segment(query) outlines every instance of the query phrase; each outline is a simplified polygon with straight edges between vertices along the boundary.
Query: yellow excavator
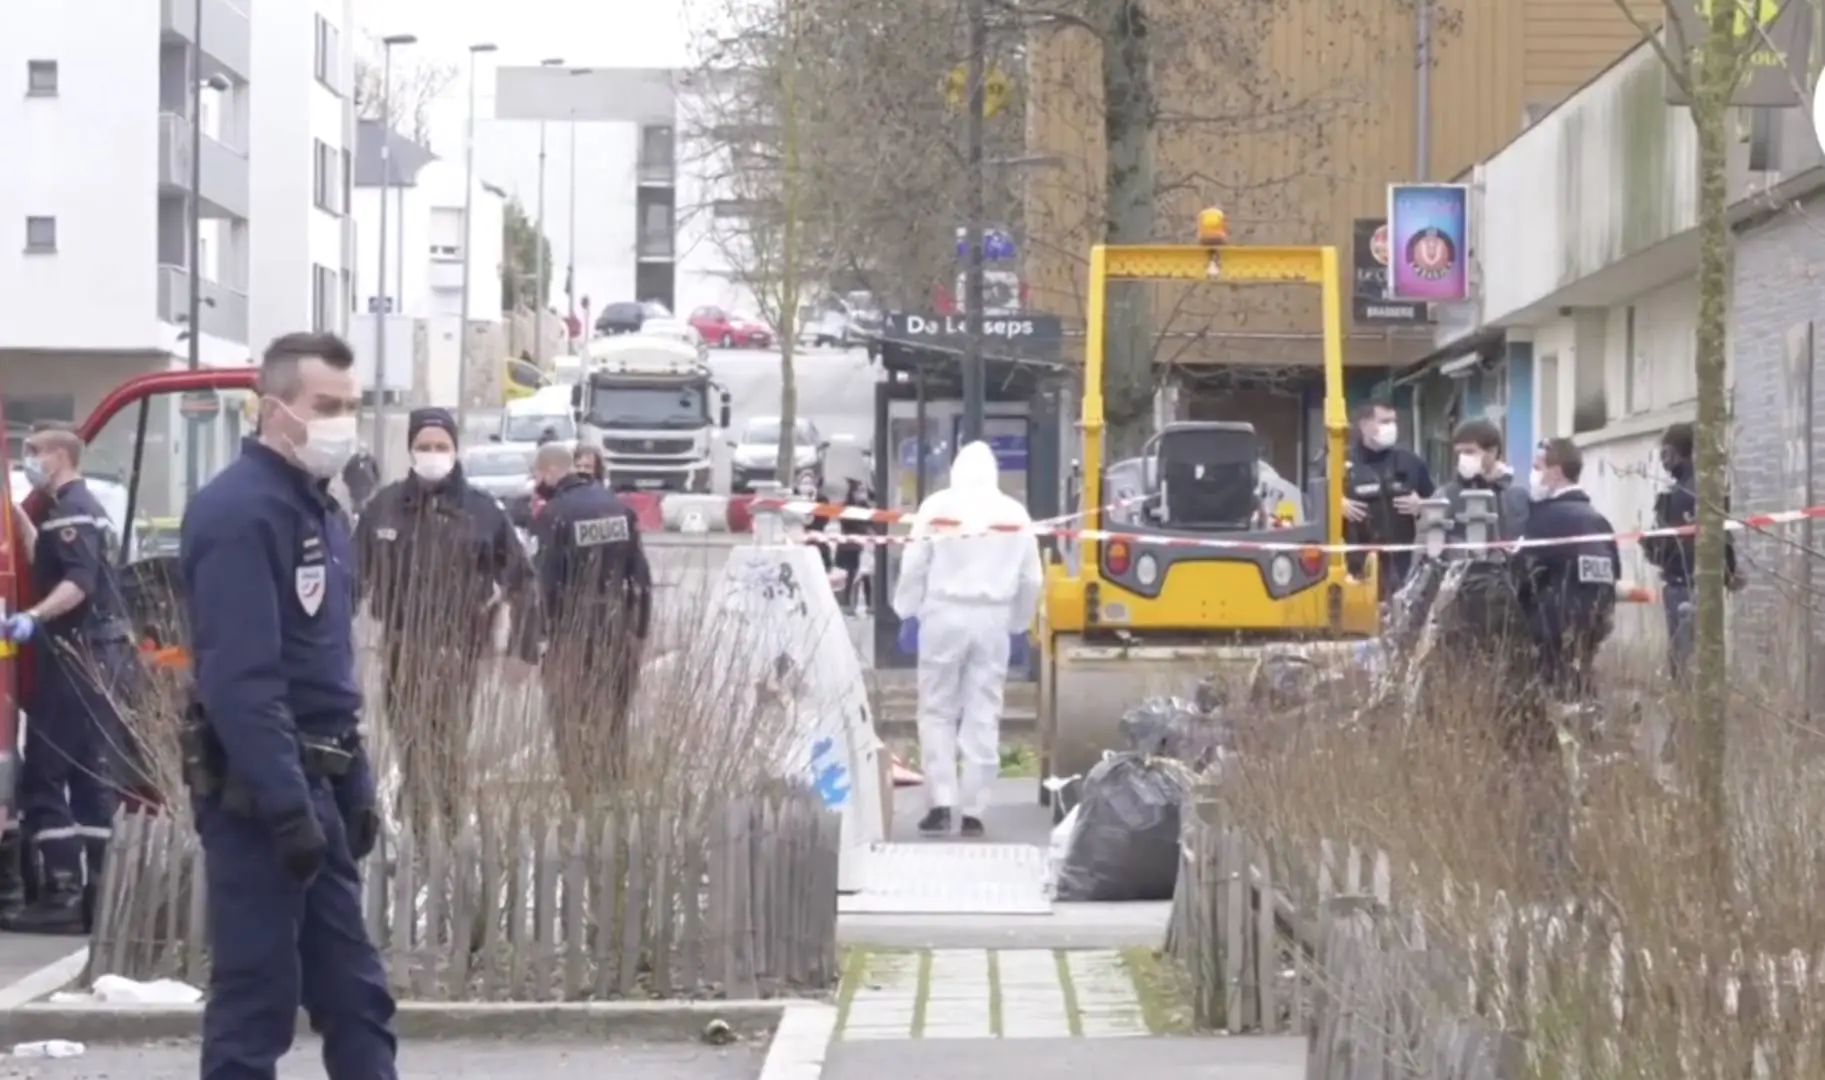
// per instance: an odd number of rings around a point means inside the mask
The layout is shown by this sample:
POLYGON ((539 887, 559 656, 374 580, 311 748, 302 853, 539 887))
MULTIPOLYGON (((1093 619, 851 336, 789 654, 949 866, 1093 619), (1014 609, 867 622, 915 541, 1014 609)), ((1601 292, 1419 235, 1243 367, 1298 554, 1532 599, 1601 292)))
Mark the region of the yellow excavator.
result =
POLYGON ((1348 423, 1343 390, 1341 285, 1335 247, 1230 246, 1222 211, 1200 213, 1196 245, 1095 246, 1090 255, 1080 462, 1074 505, 1087 536, 1050 556, 1039 626, 1038 714, 1043 775, 1067 777, 1084 773, 1119 743, 1122 712, 1150 693, 1184 693, 1203 676, 1254 666, 1267 646, 1292 643, 1305 655, 1344 650, 1379 630, 1378 588, 1371 559, 1364 578, 1351 577, 1341 554, 1343 481, 1348 423), (1111 281, 1209 282, 1221 286, 1308 284, 1321 288, 1327 460, 1323 478, 1309 486, 1301 523, 1275 528, 1278 511, 1263 512, 1257 433, 1249 423, 1168 423, 1151 439, 1138 460, 1105 461, 1103 383, 1106 290, 1111 281))

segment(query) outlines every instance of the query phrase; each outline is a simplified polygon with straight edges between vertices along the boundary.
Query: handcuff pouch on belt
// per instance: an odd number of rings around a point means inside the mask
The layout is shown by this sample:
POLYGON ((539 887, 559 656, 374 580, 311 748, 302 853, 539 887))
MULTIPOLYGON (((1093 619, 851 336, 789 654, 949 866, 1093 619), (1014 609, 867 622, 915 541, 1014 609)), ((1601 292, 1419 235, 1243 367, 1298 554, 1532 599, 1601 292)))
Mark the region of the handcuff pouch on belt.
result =
MULTIPOLYGON (((183 783, 193 795, 204 798, 218 797, 226 810, 246 816, 253 816, 258 808, 252 792, 229 768, 225 750, 210 727, 200 704, 192 703, 187 710, 185 722, 179 737, 183 783)), ((341 737, 299 735, 298 740, 301 767, 308 778, 340 779, 351 771, 362 750, 359 734, 341 737)))

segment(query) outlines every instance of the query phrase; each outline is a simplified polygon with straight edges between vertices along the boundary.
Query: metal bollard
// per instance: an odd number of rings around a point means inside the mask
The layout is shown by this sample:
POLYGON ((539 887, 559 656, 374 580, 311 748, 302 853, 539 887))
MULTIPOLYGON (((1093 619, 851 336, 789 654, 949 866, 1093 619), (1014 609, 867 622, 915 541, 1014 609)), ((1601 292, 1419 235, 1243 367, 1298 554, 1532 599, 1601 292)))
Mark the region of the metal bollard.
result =
POLYGON ((754 543, 758 546, 783 545, 786 541, 787 532, 784 511, 775 505, 771 506, 763 505, 768 502, 786 499, 786 489, 784 485, 774 482, 758 482, 753 485, 755 497, 752 509, 754 543))
POLYGON ((1421 501, 1417 527, 1419 537, 1424 553, 1435 560, 1443 556, 1449 522, 1449 500, 1443 497, 1434 497, 1421 501))
POLYGON ((1473 489, 1460 492, 1463 506, 1458 522, 1463 525, 1471 557, 1484 559, 1489 553, 1489 546, 1495 535, 1495 528, 1498 519, 1495 507, 1496 492, 1483 489, 1473 489))

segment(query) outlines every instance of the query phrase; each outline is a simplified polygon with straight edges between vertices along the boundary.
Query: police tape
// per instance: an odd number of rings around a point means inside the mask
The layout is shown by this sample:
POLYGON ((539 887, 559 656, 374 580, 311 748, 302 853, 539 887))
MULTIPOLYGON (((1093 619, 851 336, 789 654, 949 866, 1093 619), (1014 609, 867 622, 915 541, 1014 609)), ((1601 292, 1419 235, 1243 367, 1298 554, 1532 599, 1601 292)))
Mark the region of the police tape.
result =
MULTIPOLYGON (((947 519, 932 519, 927 525, 942 532, 935 536, 807 533, 809 542, 834 545, 883 546, 900 545, 922 540, 1015 532, 1067 540, 1250 552, 1391 553, 1445 551, 1525 550, 1595 542, 1638 543, 1647 538, 1696 536, 1697 525, 1586 534, 1564 537, 1491 541, 1481 544, 1465 541, 1448 541, 1439 546, 1420 542, 1393 544, 1329 544, 1312 541, 1269 541, 1187 536, 1153 532, 1066 528, 1056 523, 1069 518, 1036 521, 1029 525, 975 525, 947 519)), ((769 500, 757 508, 841 520, 888 524, 911 520, 910 511, 881 511, 796 500, 769 500)), ((1727 531, 1736 532, 1785 526, 1825 517, 1825 505, 1800 509, 1750 515, 1725 521, 1727 531)))

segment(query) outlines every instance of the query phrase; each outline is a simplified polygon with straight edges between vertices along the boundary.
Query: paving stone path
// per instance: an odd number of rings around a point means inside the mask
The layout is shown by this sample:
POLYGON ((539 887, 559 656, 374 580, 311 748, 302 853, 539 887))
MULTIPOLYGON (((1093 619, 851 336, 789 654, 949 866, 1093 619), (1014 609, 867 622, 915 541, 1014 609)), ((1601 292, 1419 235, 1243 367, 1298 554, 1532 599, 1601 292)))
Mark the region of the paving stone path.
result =
POLYGON ((1133 1037, 1152 1034, 1136 981, 1121 953, 1116 950, 1021 948, 869 951, 851 958, 839 1001, 838 1040, 1092 1038, 1133 1037))

